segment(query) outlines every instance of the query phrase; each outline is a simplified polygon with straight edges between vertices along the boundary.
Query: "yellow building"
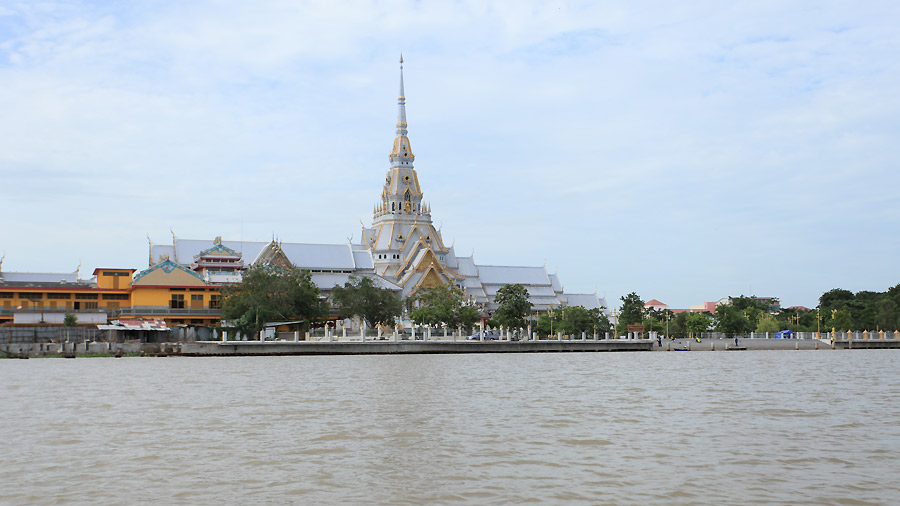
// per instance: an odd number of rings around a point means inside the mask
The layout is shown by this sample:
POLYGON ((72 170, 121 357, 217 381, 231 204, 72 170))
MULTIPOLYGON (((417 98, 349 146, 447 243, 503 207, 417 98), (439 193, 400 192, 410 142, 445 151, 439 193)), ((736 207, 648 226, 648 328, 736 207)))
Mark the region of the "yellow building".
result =
POLYGON ((131 277, 135 269, 98 269, 94 271, 94 279, 81 280, 78 271, 70 273, 40 273, 0 272, 0 325, 9 324, 31 325, 39 324, 62 325, 67 312, 75 314, 80 325, 105 324, 109 315, 118 312, 121 308, 130 306, 131 277))
POLYGON ((0 325, 63 325, 65 313, 75 314, 78 325, 95 325, 118 319, 164 319, 169 326, 183 325, 217 325, 220 315, 221 296, 217 286, 207 283, 200 274, 167 260, 136 274, 136 269, 120 268, 98 268, 93 273, 93 279, 81 280, 78 271, 71 273, 40 273, 0 272, 0 325))
POLYGON ((155 265, 135 275, 130 284, 131 295, 130 306, 119 311, 120 318, 164 318, 169 326, 182 324, 199 325, 210 325, 217 324, 221 315, 221 296, 217 285, 208 284, 200 273, 177 264, 166 258, 155 265))

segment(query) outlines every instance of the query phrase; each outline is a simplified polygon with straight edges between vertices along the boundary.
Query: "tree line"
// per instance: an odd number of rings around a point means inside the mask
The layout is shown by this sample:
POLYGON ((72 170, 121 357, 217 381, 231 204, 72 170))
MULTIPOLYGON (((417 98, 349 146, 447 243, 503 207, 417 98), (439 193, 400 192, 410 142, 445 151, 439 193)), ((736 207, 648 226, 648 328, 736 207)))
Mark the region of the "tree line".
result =
POLYGON ((771 301, 749 296, 730 297, 730 303, 717 305, 714 312, 678 312, 644 307, 644 301, 634 292, 622 297, 617 329, 620 334, 626 332, 629 325, 642 324, 646 332, 653 331, 674 337, 688 337, 699 332, 713 330, 731 336, 787 330, 795 332, 827 332, 833 329, 847 331, 880 330, 889 331, 900 330, 900 283, 884 292, 862 291, 855 293, 842 289, 833 289, 821 294, 817 308, 782 308, 776 312, 771 311, 771 301))
MULTIPOLYGON (((243 282, 222 287, 222 323, 246 336, 255 336, 270 322, 302 321, 307 329, 314 323, 322 323, 330 316, 360 318, 364 325, 371 327, 384 326, 392 327, 406 305, 411 320, 417 325, 470 329, 480 317, 483 309, 468 298, 464 290, 454 285, 442 284, 422 289, 404 301, 392 290, 378 286, 374 278, 365 276, 351 276, 347 282, 332 289, 332 295, 330 303, 314 283, 310 272, 296 268, 283 268, 267 266, 252 266, 243 272, 243 282)), ((602 333, 609 331, 609 320, 601 309, 586 309, 581 306, 559 307, 540 315, 534 314, 528 291, 520 283, 501 286, 494 298, 498 308, 489 314, 488 327, 525 328, 531 323, 540 334, 548 335, 560 332, 565 334, 602 333)))

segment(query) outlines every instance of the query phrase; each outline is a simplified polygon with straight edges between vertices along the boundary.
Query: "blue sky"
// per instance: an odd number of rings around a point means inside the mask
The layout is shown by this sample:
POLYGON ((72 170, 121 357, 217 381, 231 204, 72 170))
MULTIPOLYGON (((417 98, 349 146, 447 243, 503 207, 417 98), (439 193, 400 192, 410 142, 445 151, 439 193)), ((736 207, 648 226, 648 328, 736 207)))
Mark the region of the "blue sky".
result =
POLYGON ((678 308, 741 293, 780 297, 784 305, 816 306, 819 294, 832 288, 881 291, 900 282, 900 92, 900 4, 893 2, 473 2, 244 2, 240 1, 0 2, 0 246, 5 271, 91 271, 96 267, 146 267, 148 235, 156 243, 171 242, 170 227, 178 237, 341 243, 358 238, 379 196, 394 134, 399 54, 404 53, 409 130, 419 178, 446 241, 484 265, 545 265, 560 275, 567 291, 604 293, 611 301, 631 291, 678 308))

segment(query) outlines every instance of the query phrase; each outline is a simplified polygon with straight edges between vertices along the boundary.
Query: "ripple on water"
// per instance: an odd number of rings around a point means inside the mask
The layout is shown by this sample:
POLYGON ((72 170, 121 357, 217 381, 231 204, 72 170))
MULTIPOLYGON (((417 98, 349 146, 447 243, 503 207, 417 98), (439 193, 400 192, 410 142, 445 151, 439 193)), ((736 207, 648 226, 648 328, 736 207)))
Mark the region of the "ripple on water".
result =
POLYGON ((893 465, 900 450, 900 430, 888 426, 870 435, 859 431, 873 420, 900 419, 893 386, 900 382, 898 354, 794 354, 769 352, 754 354, 629 354, 404 356, 390 357, 270 357, 266 358, 66 362, 62 368, 45 361, 0 370, 0 382, 39 393, 20 409, 5 411, 0 436, 6 455, 0 462, 0 480, 17 485, 0 489, 0 502, 38 504, 73 502, 104 504, 325 503, 428 504, 438 503, 707 504, 897 504, 893 465), (836 378, 849 377, 866 386, 848 397, 836 378), (269 393, 252 385, 294 385, 269 393), (510 378, 527 378, 528 387, 511 387, 510 378), (83 489, 83 483, 102 483, 102 487, 83 489))

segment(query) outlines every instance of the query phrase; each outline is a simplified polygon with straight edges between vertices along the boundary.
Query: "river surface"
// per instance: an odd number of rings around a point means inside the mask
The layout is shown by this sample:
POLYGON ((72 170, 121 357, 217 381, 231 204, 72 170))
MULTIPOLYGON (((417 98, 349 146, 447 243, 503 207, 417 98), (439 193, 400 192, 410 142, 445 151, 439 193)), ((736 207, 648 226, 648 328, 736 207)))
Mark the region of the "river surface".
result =
POLYGON ((900 351, 884 350, 789 351, 660 353, 589 353, 197 358, 104 358, 0 360, 0 504, 403 504, 652 504, 667 505, 748 504, 883 505, 900 504, 900 351))

